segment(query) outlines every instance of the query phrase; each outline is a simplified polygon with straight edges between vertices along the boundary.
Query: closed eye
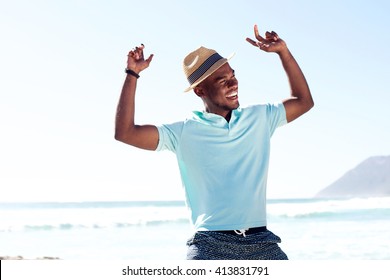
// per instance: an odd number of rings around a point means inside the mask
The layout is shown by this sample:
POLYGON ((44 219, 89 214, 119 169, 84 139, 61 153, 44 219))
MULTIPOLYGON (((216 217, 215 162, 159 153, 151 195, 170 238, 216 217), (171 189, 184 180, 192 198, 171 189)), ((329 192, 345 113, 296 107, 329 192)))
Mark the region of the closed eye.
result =
POLYGON ((230 77, 226 76, 216 78, 216 81, 220 84, 222 85, 226 85, 230 80, 235 79, 235 72, 233 69, 230 77))

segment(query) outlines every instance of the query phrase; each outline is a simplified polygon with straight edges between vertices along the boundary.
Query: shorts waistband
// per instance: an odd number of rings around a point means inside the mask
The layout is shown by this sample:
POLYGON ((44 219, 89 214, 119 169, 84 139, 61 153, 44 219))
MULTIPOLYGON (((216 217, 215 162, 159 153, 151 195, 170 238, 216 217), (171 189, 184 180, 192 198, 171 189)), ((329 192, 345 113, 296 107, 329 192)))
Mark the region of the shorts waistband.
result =
POLYGON ((263 227, 248 228, 250 229, 240 230, 231 230, 213 231, 216 232, 225 234, 236 235, 240 235, 244 233, 244 236, 247 235, 263 232, 267 231, 267 227, 265 226, 261 226, 263 227))

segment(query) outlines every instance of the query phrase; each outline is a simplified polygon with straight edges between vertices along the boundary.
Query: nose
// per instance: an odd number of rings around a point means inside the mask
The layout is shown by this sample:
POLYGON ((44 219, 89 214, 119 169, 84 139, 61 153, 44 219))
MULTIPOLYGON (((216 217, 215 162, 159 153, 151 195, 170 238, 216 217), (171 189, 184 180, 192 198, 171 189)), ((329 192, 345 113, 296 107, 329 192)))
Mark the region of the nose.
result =
POLYGON ((234 87, 238 85, 238 79, 237 81, 236 77, 232 77, 228 82, 228 86, 229 88, 234 87))

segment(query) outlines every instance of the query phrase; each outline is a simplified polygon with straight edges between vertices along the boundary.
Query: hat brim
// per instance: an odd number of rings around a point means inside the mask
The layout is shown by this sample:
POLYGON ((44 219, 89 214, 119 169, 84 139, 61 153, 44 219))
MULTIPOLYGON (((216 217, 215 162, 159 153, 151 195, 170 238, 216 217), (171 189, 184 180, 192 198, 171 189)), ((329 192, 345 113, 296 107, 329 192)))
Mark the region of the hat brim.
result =
POLYGON ((232 53, 231 55, 226 58, 223 58, 219 60, 214 64, 197 80, 190 86, 184 90, 184 92, 188 92, 193 89, 207 78, 211 75, 222 66, 228 62, 235 54, 236 53, 232 53))

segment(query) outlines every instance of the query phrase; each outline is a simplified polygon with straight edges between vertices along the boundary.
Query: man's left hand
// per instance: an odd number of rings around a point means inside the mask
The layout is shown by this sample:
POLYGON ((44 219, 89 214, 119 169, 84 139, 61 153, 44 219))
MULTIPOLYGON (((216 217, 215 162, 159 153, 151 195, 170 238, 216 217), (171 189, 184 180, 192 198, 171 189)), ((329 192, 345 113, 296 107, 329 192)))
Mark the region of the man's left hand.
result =
POLYGON ((287 50, 287 46, 285 42, 280 38, 279 37, 277 33, 273 31, 269 32, 267 31, 265 34, 265 38, 261 36, 260 36, 257 25, 255 25, 254 28, 255 38, 256 36, 257 41, 247 38, 246 39, 249 43, 256 47, 258 47, 262 50, 268 52, 274 52, 279 54, 284 51, 287 50))

